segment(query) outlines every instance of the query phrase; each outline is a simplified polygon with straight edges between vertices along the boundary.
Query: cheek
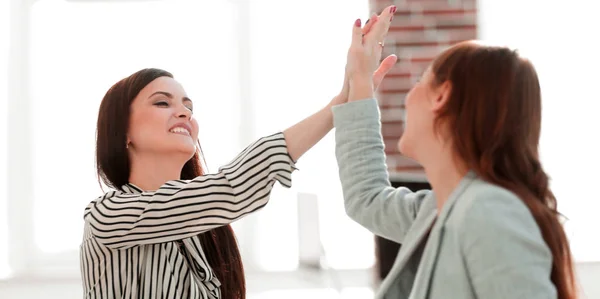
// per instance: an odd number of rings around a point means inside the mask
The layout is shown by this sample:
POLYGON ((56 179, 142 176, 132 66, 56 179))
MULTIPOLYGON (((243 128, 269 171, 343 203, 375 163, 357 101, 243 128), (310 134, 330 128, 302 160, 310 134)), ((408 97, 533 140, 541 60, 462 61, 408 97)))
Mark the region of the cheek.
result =
POLYGON ((191 121, 192 129, 193 133, 192 131, 193 136, 192 137, 196 140, 198 138, 199 130, 199 125, 196 119, 194 118, 193 117, 191 121))
POLYGON ((397 144, 398 150, 405 156, 412 158, 414 150, 415 142, 419 140, 420 126, 420 120, 421 116, 419 112, 419 100, 421 100, 418 88, 413 88, 407 95, 405 101, 405 106, 403 118, 404 122, 402 135, 397 144))
POLYGON ((141 142, 145 142, 142 140, 151 140, 160 137, 160 132, 167 132, 166 121, 169 119, 164 115, 168 114, 156 109, 149 109, 144 111, 140 111, 131 115, 129 130, 129 134, 134 141, 141 142))
POLYGON ((409 135, 409 140, 411 137, 410 136, 419 136, 423 128, 424 123, 427 117, 425 112, 425 108, 424 104, 426 100, 423 93, 423 89, 416 85, 407 95, 405 101, 404 118, 403 116, 404 124, 404 135, 409 135))

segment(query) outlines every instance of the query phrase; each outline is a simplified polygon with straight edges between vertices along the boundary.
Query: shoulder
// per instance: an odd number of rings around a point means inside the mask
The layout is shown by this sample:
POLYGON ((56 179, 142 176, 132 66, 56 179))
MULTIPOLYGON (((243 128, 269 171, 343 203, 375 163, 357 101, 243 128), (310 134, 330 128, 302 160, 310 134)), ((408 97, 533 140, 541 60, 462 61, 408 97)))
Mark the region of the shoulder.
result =
POLYGON ((457 202, 456 205, 462 210, 470 210, 474 209, 483 211, 488 210, 494 210, 501 207, 508 207, 519 210, 527 209, 523 201, 513 192, 503 187, 478 179, 474 179, 473 181, 465 191, 457 202))
MULTIPOLYGON (((511 191, 505 188, 484 181, 479 179, 475 179, 456 202, 453 213, 454 218, 459 222, 460 229, 474 235, 481 234, 494 234, 495 232, 518 231, 524 233, 539 234, 539 229, 532 214, 521 198, 511 191)), ((499 237, 503 234, 498 234, 499 237)))
POLYGON ((93 201, 89 202, 84 211, 84 219, 94 210, 96 209, 98 204, 105 200, 114 198, 123 195, 124 192, 120 190, 111 190, 107 192, 106 191, 103 195, 96 197, 93 201))
POLYGON ((494 294, 498 296, 502 294, 507 298, 516 297, 518 293, 524 297, 555 298, 555 290, 549 278, 553 262, 552 252, 543 238, 541 231, 533 215, 519 196, 504 188, 475 179, 454 207, 456 213, 451 215, 456 224, 455 236, 469 273, 470 279, 476 291, 484 297, 494 294))

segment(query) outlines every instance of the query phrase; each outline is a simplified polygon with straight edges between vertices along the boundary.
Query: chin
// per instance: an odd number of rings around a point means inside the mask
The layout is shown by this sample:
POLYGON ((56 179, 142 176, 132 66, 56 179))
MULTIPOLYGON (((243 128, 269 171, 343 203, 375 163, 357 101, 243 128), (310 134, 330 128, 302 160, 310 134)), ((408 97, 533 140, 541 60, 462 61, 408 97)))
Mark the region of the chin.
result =
POLYGON ((179 154, 189 156, 189 158, 193 157, 196 151, 196 147, 192 144, 181 144, 183 145, 179 145, 176 149, 175 147, 174 152, 176 152, 179 154))
POLYGON ((406 135, 407 134, 403 134, 401 138, 399 140, 397 146, 399 151, 402 155, 412 159, 414 159, 413 155, 412 157, 412 152, 410 147, 409 144, 410 143, 406 135))
POLYGON ((195 154, 196 150, 196 148, 194 147, 190 147, 192 148, 187 148, 184 150, 182 152, 188 155, 189 155, 190 158, 195 154))

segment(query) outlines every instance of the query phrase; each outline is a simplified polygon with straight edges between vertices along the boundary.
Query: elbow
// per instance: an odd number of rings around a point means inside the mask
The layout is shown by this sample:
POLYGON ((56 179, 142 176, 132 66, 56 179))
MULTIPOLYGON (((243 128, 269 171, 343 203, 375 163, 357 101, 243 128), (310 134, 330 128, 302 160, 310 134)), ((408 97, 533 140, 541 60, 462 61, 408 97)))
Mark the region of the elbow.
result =
POLYGON ((362 224, 361 220, 362 216, 366 211, 374 197, 365 192, 353 192, 344 195, 344 204, 346 215, 358 223, 362 224))
POLYGON ((345 211, 347 216, 355 220, 357 220, 354 218, 358 215, 357 211, 361 209, 358 208, 358 203, 362 200, 355 195, 348 194, 344 194, 344 205, 345 211))
POLYGON ((356 215, 356 208, 346 200, 345 203, 345 209, 346 215, 350 217, 350 218, 354 218, 354 215, 356 215))
POLYGON ((363 209, 358 205, 351 205, 347 203, 345 205, 345 211, 347 216, 353 221, 361 226, 365 227, 366 223, 364 221, 364 217, 363 213, 364 213, 363 209))

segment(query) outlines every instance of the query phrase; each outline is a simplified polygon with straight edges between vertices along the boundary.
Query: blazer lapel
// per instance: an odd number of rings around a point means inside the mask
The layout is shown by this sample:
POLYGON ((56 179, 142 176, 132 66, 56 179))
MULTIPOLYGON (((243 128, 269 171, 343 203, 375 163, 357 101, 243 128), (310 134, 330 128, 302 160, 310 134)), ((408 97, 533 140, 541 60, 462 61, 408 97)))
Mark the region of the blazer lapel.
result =
POLYGON ((443 235, 443 223, 439 217, 431 231, 423 254, 421 262, 415 278, 415 282, 410 295, 409 299, 422 299, 427 298, 428 291, 430 286, 431 278, 432 273, 437 260, 437 255, 439 250, 441 238, 443 235))
POLYGON ((437 221, 432 229, 427 242, 420 266, 415 279, 415 288, 414 286, 411 293, 410 299, 423 299, 427 298, 431 282, 431 278, 437 261, 439 249, 444 232, 444 225, 460 195, 463 194, 475 177, 474 173, 470 172, 460 181, 459 184, 451 194, 447 201, 444 205, 440 214, 437 218, 437 221))
POLYGON ((395 278, 397 278, 401 271, 406 267, 407 263, 428 234, 436 218, 436 202, 432 193, 429 198, 425 199, 421 210, 412 226, 412 227, 406 235, 401 245, 401 247, 393 266, 388 275, 388 279, 385 279, 380 288, 380 292, 385 293, 392 284, 395 283, 395 278))
MULTIPOLYGON (((436 218, 436 211, 434 210, 425 217, 420 221, 413 231, 406 236, 405 241, 402 245, 401 249, 397 258, 394 267, 402 268, 406 262, 412 255, 417 247, 423 242, 436 218)), ((413 224, 417 225, 417 223, 413 224)))

